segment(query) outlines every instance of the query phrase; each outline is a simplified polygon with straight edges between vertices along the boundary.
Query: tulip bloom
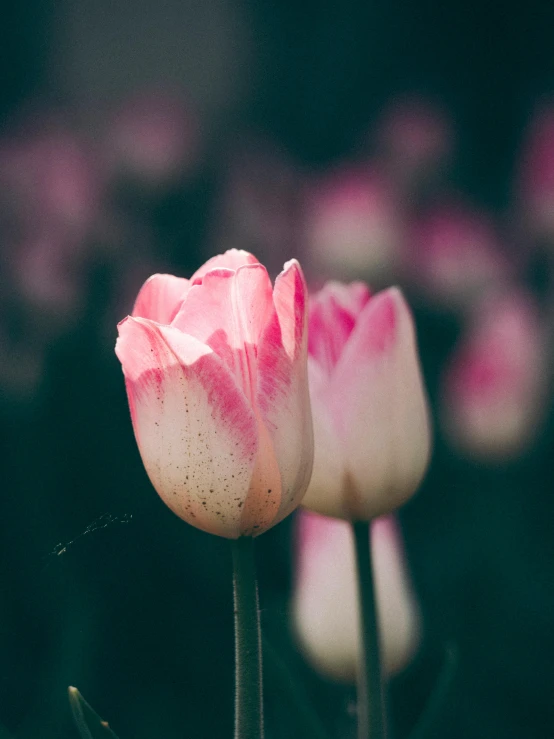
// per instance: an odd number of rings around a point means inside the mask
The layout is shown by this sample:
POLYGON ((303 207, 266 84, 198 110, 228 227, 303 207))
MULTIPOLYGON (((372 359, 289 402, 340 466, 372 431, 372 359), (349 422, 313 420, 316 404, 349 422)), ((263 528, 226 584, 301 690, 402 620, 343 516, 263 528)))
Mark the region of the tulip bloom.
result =
POLYGON ((510 276, 511 267, 499 241, 492 223, 485 215, 455 205, 438 208, 420 220, 413 229, 411 240, 412 247, 404 254, 404 270, 407 278, 413 281, 431 301, 448 308, 466 308, 489 289, 505 283, 510 276))
POLYGON ((348 279, 361 277, 382 282, 395 270, 402 236, 400 225, 401 219, 395 197, 389 182, 376 170, 344 167, 315 182, 308 190, 304 204, 304 241, 315 273, 335 275, 348 279))
POLYGON ((314 453, 307 379, 307 291, 301 268, 295 260, 288 262, 273 287, 266 270, 250 253, 232 250, 210 260, 188 280, 168 275, 155 275, 146 282, 136 300, 132 316, 120 322, 116 352, 123 367, 135 435, 147 473, 161 498, 181 518, 204 531, 233 539, 240 536, 260 534, 283 519, 299 504, 309 481, 314 453))
POLYGON ((519 197, 524 213, 526 224, 535 236, 547 238, 551 243, 554 236, 554 107, 546 104, 535 116, 531 122, 521 156, 519 179, 519 197))
MULTIPOLYGON (((357 582, 352 529, 346 522, 304 511, 299 515, 297 533, 297 574, 292 607, 296 634, 307 658, 319 672, 340 681, 354 682, 360 653, 360 625, 357 582)), ((415 653, 420 637, 420 612, 411 587, 402 550, 401 533, 393 515, 375 520, 371 525, 371 545, 381 648, 381 656, 385 672, 390 675, 398 672, 406 666, 415 653)))
POLYGON ((417 354, 413 323, 410 311, 400 291, 396 287, 385 290, 371 298, 365 285, 361 283, 346 285, 330 282, 312 299, 310 313, 309 356, 310 391, 314 424, 315 453, 313 476, 303 505, 326 515, 358 521, 365 521, 393 510, 406 501, 415 491, 426 469, 430 450, 430 424, 417 354))
POLYGON ((500 460, 518 456, 528 447, 537 432, 544 414, 546 395, 546 344, 536 305, 530 296, 513 290, 508 296, 490 298, 479 308, 473 324, 455 349, 446 371, 443 383, 442 417, 446 432, 456 446, 470 456, 492 460, 500 460))

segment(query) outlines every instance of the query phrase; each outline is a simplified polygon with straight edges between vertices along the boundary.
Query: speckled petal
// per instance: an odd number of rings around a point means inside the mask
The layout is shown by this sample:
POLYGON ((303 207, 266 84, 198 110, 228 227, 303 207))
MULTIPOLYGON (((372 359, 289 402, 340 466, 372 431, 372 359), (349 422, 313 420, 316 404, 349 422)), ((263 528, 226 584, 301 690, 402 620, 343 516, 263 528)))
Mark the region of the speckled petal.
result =
POLYGON ((144 464, 152 483, 163 500, 180 518, 205 531, 229 538, 237 538, 241 533, 241 518, 255 468, 259 446, 258 423, 246 398, 221 360, 207 345, 171 327, 159 325, 144 319, 127 318, 120 325, 116 352, 123 366, 135 433, 144 464))

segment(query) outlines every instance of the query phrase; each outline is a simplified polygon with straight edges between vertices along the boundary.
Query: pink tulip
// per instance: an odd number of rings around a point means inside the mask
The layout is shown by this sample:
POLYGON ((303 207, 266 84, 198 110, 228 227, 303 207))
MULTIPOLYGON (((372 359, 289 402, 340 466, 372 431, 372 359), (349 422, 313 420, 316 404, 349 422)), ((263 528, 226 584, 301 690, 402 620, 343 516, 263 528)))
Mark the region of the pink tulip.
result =
POLYGON ((310 187, 305 198, 304 217, 304 239, 314 273, 325 275, 338 275, 346 279, 363 278, 382 281, 394 271, 401 238, 401 219, 394 196, 389 183, 379 172, 360 167, 350 168, 345 167, 327 175, 310 187))
POLYGON ((554 238, 554 106, 550 105, 541 110, 535 117, 531 123, 523 149, 520 166, 519 185, 519 195, 524 212, 527 225, 535 235, 554 238))
POLYGON ((410 243, 411 248, 404 254, 404 267, 407 278, 412 280, 432 301, 446 307, 464 308, 491 287, 507 281, 510 271, 509 262, 500 245, 492 223, 483 215, 456 205, 435 209, 415 225, 410 243))
POLYGON ((276 274, 289 254, 296 253, 298 222, 298 174, 294 165, 282 151, 266 142, 250 141, 231 156, 226 168, 227 173, 215 228, 214 241, 224 249, 240 244, 260 255, 270 274, 276 274))
POLYGON ((450 123, 442 111, 423 99, 411 98, 413 99, 395 100, 387 109, 383 117, 379 134, 382 146, 397 169, 406 174, 412 174, 416 171, 436 168, 450 156, 453 145, 453 134, 450 123))
POLYGON ((199 132, 197 122, 189 107, 178 97, 160 93, 152 94, 144 93, 126 101, 114 115, 107 132, 106 146, 110 169, 114 172, 127 174, 147 185, 155 186, 167 184, 192 169, 199 159, 199 132))
MULTIPOLYGON (((319 672, 336 680, 348 682, 355 682, 360 649, 360 630, 357 581, 353 538, 351 528, 346 522, 303 511, 298 518, 296 558, 297 567, 292 609, 296 635, 307 658, 319 672)), ((398 672, 408 664, 417 649, 421 630, 419 610, 410 583, 404 558, 400 531, 393 515, 373 521, 371 528, 371 544, 381 647, 381 656, 385 672, 390 675, 398 672)))
POLYGON ((531 442, 539 427, 545 402, 546 368, 545 343, 537 308, 529 295, 515 291, 506 296, 489 298, 479 309, 472 325, 455 350, 445 374, 443 389, 443 421, 448 434, 455 445, 469 455, 486 459, 501 460, 519 455, 531 442))
POLYGON ((168 275, 154 275, 144 285, 137 298, 132 316, 120 322, 116 352, 123 366, 135 435, 147 473, 163 501, 181 518, 204 531, 229 538, 262 533, 282 520, 300 503, 311 475, 313 444, 307 378, 307 292, 301 268, 295 260, 288 262, 272 288, 266 269, 245 251, 231 250, 211 259, 188 280, 168 275))
POLYGON ((361 283, 346 285, 330 282, 310 301, 309 370, 315 445, 314 470, 304 505, 325 515, 356 520, 368 520, 393 510, 406 501, 415 491, 426 469, 430 451, 430 424, 417 353, 413 322, 408 306, 398 288, 390 288, 371 298, 365 285, 361 283))
POLYGON ((100 195, 100 185, 90 152, 81 138, 65 126, 46 121, 38 131, 22 132, 0 142, 0 183, 2 190, 2 198, 19 223, 20 227, 63 230, 67 237, 79 240, 88 235, 98 211, 100 195))

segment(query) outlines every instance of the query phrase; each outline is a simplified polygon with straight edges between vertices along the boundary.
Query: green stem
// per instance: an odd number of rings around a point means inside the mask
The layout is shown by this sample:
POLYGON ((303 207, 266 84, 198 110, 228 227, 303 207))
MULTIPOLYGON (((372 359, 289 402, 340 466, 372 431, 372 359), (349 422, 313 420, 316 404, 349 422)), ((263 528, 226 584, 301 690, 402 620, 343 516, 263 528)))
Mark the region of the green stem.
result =
POLYGON ((356 522, 352 524, 354 537, 357 566, 360 609, 361 635, 362 639, 361 650, 361 657, 358 674, 358 739, 387 739, 386 727, 384 689, 381 668, 379 639, 370 540, 370 524, 366 522, 356 522))
POLYGON ((250 537, 242 537, 232 541, 234 609, 235 639, 235 739, 263 739, 262 660, 260 618, 254 552, 254 539, 250 537))

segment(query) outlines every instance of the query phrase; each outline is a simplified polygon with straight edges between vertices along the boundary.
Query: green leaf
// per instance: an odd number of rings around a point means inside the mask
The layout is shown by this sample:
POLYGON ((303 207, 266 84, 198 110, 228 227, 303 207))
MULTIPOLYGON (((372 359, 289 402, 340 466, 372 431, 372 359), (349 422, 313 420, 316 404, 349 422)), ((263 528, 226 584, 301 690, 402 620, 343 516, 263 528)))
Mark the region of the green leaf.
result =
POLYGON ((80 693, 77 688, 71 686, 67 689, 71 708, 75 723, 82 739, 119 739, 116 735, 110 728, 107 722, 103 720, 85 700, 80 693))
POLYGON ((430 739, 430 737, 437 736, 437 728, 446 705, 452 696, 459 659, 458 646, 452 642, 445 645, 443 665, 434 688, 416 726, 410 735, 409 739, 430 739))

